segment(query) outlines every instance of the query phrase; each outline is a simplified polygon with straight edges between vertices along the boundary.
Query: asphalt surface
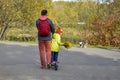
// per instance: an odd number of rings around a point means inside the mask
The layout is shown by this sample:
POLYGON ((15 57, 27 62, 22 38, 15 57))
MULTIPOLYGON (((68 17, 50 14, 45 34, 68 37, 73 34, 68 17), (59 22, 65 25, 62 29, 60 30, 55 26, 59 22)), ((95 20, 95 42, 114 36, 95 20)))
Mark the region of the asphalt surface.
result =
POLYGON ((120 80, 120 49, 109 49, 91 48, 80 48, 74 47, 68 50, 63 47, 61 47, 61 50, 59 54, 59 58, 60 64, 59 62, 59 67, 58 71, 57 71, 50 69, 51 70, 44 69, 40 69, 39 53, 37 45, 33 45, 21 43, 8 43, 0 42, 0 80, 120 80))

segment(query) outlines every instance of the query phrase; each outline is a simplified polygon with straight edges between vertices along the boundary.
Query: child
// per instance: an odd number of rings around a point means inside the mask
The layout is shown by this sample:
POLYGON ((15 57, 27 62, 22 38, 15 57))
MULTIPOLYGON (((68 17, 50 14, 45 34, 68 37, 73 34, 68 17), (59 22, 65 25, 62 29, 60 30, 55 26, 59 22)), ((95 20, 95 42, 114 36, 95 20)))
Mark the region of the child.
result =
POLYGON ((58 68, 58 54, 60 50, 60 46, 63 46, 65 44, 61 42, 61 39, 62 29, 60 28, 59 27, 53 35, 52 38, 51 51, 52 57, 51 62, 51 66, 54 66, 54 69, 57 70, 58 68))

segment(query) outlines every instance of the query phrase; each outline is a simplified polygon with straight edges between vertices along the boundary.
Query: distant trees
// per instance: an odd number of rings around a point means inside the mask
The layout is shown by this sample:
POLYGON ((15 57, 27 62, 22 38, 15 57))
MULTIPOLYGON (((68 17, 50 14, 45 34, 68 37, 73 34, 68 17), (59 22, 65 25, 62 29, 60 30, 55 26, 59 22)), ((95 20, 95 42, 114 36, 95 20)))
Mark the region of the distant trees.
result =
POLYGON ((107 45, 120 46, 119 38, 120 34, 120 18, 119 20, 120 12, 120 4, 119 0, 113 0, 115 1, 111 3, 111 1, 109 0, 102 0, 105 2, 102 4, 97 3, 90 0, 89 0, 86 2, 81 2, 81 0, 79 0, 76 2, 66 2, 60 1, 56 2, 52 2, 52 0, 0 0, 0 40, 5 40, 24 41, 36 41, 37 36, 36 32, 37 33, 35 22, 38 17, 39 19, 40 13, 40 11, 43 9, 47 9, 49 18, 52 19, 56 27, 62 27, 63 31, 62 40, 65 41, 69 40, 70 41, 75 44, 81 41, 87 40, 89 44, 94 45, 107 45), (107 2, 109 3, 104 3, 107 2))
POLYGON ((0 23, 1 27, 0 25, 1 30, 0 35, 0 39, 2 39, 8 27, 10 27, 15 18, 12 17, 15 17, 15 13, 17 12, 15 12, 13 4, 15 4, 11 1, 13 0, 0 0, 0 23))
POLYGON ((21 41, 25 41, 35 39, 35 34, 32 34, 36 32, 35 24, 35 20, 39 17, 40 13, 40 10, 46 7, 43 6, 46 5, 48 2, 48 0, 46 4, 43 4, 45 0, 34 0, 36 1, 32 0, 0 0, 0 26, 1 24, 0 29, 1 29, 0 34, 0 39, 16 40, 21 41))
POLYGON ((111 45, 114 46, 120 46, 120 39, 119 41, 120 35, 120 16, 119 18, 120 14, 120 7, 117 5, 120 5, 120 2, 117 0, 115 2, 108 5, 102 5, 100 6, 104 8, 102 8, 103 15, 98 19, 92 23, 90 31, 92 34, 92 35, 88 37, 89 43, 96 45, 100 45, 107 46, 105 45, 109 46, 111 45))

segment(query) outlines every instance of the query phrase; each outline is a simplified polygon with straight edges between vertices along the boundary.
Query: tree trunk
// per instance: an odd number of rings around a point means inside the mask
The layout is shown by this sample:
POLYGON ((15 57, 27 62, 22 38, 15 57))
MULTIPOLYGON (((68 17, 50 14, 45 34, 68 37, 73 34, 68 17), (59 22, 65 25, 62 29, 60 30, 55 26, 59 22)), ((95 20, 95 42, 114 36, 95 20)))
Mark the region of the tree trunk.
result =
POLYGON ((8 26, 6 25, 1 29, 0 36, 0 40, 2 40, 4 35, 6 31, 8 26))

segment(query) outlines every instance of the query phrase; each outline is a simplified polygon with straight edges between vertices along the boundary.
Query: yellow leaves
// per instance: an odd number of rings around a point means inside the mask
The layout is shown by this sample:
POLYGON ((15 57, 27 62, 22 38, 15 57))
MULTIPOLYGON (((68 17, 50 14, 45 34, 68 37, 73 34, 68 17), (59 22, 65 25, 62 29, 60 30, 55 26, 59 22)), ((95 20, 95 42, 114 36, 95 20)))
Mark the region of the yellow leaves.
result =
POLYGON ((69 41, 65 41, 67 42, 64 42, 64 47, 68 49, 72 47, 72 45, 69 41))

